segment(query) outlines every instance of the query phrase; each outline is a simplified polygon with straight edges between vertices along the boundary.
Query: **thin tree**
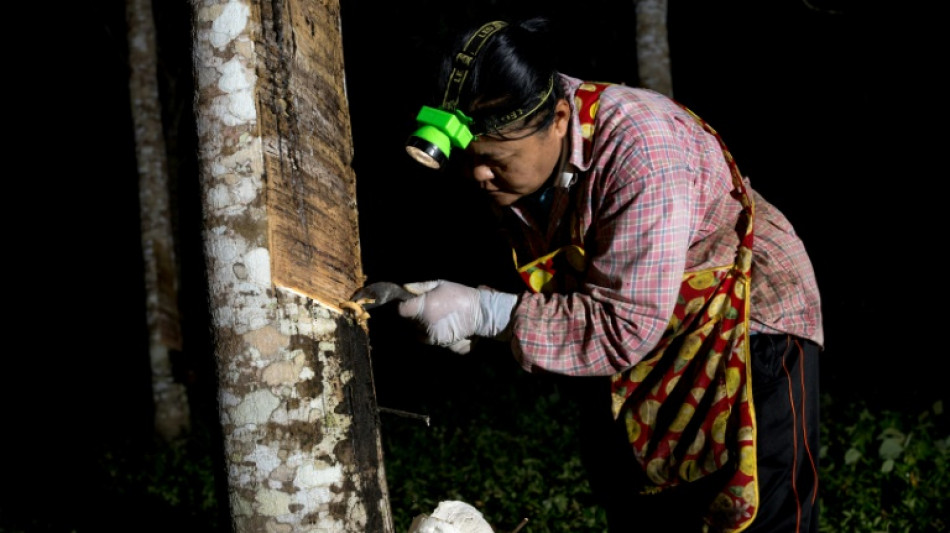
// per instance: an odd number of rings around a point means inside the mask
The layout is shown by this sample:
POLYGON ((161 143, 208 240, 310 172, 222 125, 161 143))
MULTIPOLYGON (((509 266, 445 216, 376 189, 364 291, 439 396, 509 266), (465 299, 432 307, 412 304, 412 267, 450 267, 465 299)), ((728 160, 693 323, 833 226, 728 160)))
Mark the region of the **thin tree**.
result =
POLYGON ((178 300, 178 278, 170 208, 167 159, 165 146, 158 84, 156 39, 151 0, 126 0, 126 14, 129 49, 131 111, 134 127, 139 186, 139 194, 146 297, 146 316, 149 338, 149 347, 155 430, 161 438, 171 442, 190 428, 190 415, 186 387, 174 379, 171 353, 183 349, 178 300))
POLYGON ((209 296, 218 373, 220 414, 228 472, 230 510, 235 532, 392 532, 392 522, 383 468, 379 425, 366 331, 339 307, 362 283, 350 125, 345 91, 339 1, 313 2, 305 0, 192 0, 194 31, 195 106, 209 296))
POLYGON ((667 26, 667 17, 668 9, 667 0, 634 0, 636 13, 636 43, 639 83, 642 87, 654 90, 669 97, 673 97, 669 44, 667 26))

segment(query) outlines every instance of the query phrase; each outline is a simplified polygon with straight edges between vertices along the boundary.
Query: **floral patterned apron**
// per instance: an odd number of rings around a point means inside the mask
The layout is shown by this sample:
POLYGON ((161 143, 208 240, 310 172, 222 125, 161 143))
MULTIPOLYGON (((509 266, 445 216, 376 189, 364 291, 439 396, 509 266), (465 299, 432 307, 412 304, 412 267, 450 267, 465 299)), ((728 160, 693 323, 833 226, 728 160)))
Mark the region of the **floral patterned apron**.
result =
MULTIPOLYGON (((732 194, 743 206, 736 228, 740 241, 734 263, 684 274, 676 306, 660 343, 640 363, 611 377, 613 416, 624 421, 632 449, 651 484, 644 492, 652 493, 692 481, 727 467, 734 473, 717 495, 706 516, 707 525, 718 531, 737 532, 745 529, 754 518, 758 507, 755 416, 752 402, 749 345, 749 315, 754 206, 735 163, 718 133, 690 110, 681 106, 719 141, 731 171, 735 188, 732 194)), ((573 243, 520 266, 515 253, 515 267, 533 292, 553 292, 559 273, 568 268, 580 272, 584 267, 584 252, 578 231, 572 227, 573 243)), ((574 102, 580 118, 586 159, 590 154, 600 93, 611 84, 586 82, 577 89, 574 102)))

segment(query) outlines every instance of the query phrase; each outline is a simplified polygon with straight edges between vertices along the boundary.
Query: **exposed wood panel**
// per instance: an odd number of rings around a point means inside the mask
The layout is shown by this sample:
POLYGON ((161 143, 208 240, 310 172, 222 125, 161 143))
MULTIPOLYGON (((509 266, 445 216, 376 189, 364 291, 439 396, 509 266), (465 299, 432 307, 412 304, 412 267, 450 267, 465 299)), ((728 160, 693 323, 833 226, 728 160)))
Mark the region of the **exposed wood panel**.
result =
POLYGON ((262 4, 263 61, 258 72, 260 93, 259 102, 267 186, 267 205, 273 280, 275 284, 301 293, 335 309, 363 284, 356 203, 355 176, 351 167, 353 148, 345 89, 343 56, 338 4, 296 0, 262 4))

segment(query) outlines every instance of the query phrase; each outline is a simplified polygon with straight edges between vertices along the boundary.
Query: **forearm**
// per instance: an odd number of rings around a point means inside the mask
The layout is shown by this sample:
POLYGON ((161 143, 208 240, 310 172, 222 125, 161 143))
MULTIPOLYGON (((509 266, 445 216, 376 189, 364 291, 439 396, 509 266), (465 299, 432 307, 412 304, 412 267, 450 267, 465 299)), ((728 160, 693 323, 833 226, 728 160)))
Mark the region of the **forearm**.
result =
POLYGON ((666 325, 666 320, 636 312, 632 304, 599 299, 580 293, 565 295, 524 294, 513 316, 511 346, 516 359, 527 372, 543 371, 578 376, 611 375, 635 364, 645 356, 659 340, 666 325))

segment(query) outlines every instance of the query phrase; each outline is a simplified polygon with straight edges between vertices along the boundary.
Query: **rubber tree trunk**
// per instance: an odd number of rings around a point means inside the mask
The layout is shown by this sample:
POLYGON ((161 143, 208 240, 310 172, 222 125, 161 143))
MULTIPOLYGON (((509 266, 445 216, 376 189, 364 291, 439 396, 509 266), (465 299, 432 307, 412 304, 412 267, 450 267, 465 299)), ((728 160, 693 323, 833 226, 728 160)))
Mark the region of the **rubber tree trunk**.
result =
POLYGON ((271 2, 192 0, 194 19, 194 55, 199 168, 204 210, 204 242, 219 383, 220 420, 225 438, 231 513, 235 532, 392 532, 392 523, 383 468, 379 426, 366 332, 338 306, 362 284, 349 115, 345 96, 339 1, 280 0, 271 2))
POLYGON ((190 429, 190 412, 185 385, 174 380, 171 353, 182 349, 181 324, 178 303, 178 277, 170 209, 168 168, 159 94, 156 34, 151 0, 126 0, 126 13, 129 49, 131 111, 134 126, 139 185, 142 244, 144 259, 147 321, 155 429, 157 434, 166 441, 172 441, 190 429))
POLYGON ((636 8, 636 37, 639 82, 640 86, 654 90, 669 97, 673 96, 671 69, 667 23, 667 17, 668 9, 667 0, 634 0, 636 8))

